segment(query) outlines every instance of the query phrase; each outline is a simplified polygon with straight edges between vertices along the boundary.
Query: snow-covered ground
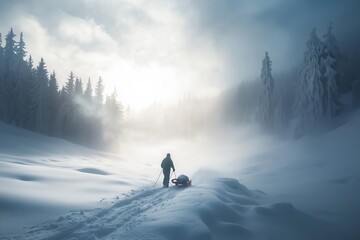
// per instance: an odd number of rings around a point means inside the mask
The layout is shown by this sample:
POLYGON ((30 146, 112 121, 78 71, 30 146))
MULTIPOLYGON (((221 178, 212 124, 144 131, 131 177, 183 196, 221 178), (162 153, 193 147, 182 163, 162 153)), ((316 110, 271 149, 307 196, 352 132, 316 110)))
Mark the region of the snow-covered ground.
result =
POLYGON ((360 163, 358 159, 360 155, 360 112, 357 112, 343 125, 330 132, 297 140, 285 141, 276 140, 271 137, 259 138, 252 135, 250 131, 241 131, 228 138, 226 134, 214 140, 204 137, 193 138, 191 142, 182 140, 158 144, 154 139, 142 144, 137 139, 128 140, 118 155, 89 150, 58 139, 49 138, 0 123, 0 239, 201 239, 359 239, 360 232, 357 228, 360 214, 360 163), (175 188, 164 189, 153 185, 160 171, 159 164, 167 151, 172 152, 177 173, 185 173, 193 179, 193 186, 189 188, 175 188))

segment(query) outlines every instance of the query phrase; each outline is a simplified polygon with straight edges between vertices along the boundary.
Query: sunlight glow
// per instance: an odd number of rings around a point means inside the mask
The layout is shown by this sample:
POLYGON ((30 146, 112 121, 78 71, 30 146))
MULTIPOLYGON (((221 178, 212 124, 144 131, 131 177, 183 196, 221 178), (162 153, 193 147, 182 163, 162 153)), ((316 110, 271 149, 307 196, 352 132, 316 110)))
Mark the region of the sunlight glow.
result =
MULTIPOLYGON (((158 103, 161 104, 172 104, 181 96, 179 84, 181 80, 175 68, 166 66, 160 66, 158 63, 154 62, 144 66, 140 66, 124 62, 113 65, 101 74, 105 81, 111 86, 116 87, 119 94, 119 99, 125 106, 129 106, 135 110, 140 110, 152 104, 158 103)), ((107 95, 112 91, 112 87, 106 89, 107 95)))

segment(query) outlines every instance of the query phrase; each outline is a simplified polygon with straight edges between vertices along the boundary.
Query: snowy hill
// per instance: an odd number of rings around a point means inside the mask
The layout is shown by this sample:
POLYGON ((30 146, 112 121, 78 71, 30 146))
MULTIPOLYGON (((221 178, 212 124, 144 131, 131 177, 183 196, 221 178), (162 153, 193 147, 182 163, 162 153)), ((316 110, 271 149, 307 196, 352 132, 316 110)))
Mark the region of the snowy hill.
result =
POLYGON ((114 196, 120 192, 127 192, 133 188, 143 185, 148 181, 144 175, 142 179, 134 178, 134 168, 142 172, 143 166, 132 161, 131 165, 125 160, 118 156, 95 151, 58 139, 48 137, 0 123, 0 234, 23 231, 23 226, 35 225, 73 209, 94 207, 101 199, 114 196))
MULTIPOLYGON (((281 141, 262 150, 244 154, 235 151, 223 140, 224 149, 215 148, 207 153, 222 159, 208 168, 217 169, 217 173, 197 167, 198 171, 192 173, 193 186, 189 188, 175 188, 163 189, 153 185, 159 170, 157 161, 144 164, 139 157, 125 158, 115 155, 94 151, 60 140, 39 135, 0 123, 0 212, 0 239, 182 239, 357 239, 360 235, 356 227, 358 220, 360 194, 358 188, 360 179, 359 156, 360 150, 357 146, 360 141, 360 112, 357 112, 347 123, 336 129, 323 135, 304 138, 297 141, 281 141), (219 164, 226 166, 220 171, 219 164), (228 152, 232 157, 221 153, 228 152), (220 151, 217 155, 212 151, 220 151)), ((137 145, 140 153, 144 149, 137 145)))

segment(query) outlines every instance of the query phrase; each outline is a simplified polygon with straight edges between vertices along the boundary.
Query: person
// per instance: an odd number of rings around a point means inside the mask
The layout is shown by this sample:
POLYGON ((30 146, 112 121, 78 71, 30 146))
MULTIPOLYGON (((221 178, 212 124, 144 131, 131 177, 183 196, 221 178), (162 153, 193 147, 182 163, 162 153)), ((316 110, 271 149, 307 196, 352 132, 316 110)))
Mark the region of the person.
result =
POLYGON ((163 181, 163 185, 164 187, 168 187, 169 185, 170 169, 172 168, 174 172, 175 170, 174 165, 169 152, 166 157, 167 158, 164 158, 161 164, 161 168, 163 169, 164 178, 163 181))

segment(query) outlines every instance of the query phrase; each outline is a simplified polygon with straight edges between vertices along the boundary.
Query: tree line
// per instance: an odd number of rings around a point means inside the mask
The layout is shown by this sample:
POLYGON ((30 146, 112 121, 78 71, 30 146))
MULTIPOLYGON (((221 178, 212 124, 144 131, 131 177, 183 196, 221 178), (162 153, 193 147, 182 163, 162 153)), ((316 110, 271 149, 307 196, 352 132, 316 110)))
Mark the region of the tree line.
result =
MULTIPOLYGON (((303 64, 297 69, 273 78, 272 71, 272 64, 269 53, 265 52, 260 75, 260 81, 241 82, 235 93, 229 91, 223 106, 224 115, 228 115, 227 120, 238 122, 248 122, 257 121, 266 132, 275 133, 280 133, 288 130, 297 137, 312 133, 331 124, 336 117, 347 111, 360 106, 360 80, 357 69, 359 62, 358 56, 351 59, 341 52, 336 38, 332 31, 333 27, 331 23, 321 40, 314 29, 311 33, 306 45, 303 64)), ((353 48, 351 52, 357 52, 353 48)))
POLYGON ((12 125, 50 136, 62 138, 77 143, 88 146, 101 148, 105 144, 113 137, 119 133, 119 124, 123 116, 123 108, 121 104, 117 99, 117 93, 115 88, 111 95, 105 97, 103 80, 100 76, 94 87, 89 77, 84 90, 82 79, 78 77, 71 71, 64 86, 59 88, 58 82, 55 71, 49 74, 45 61, 42 57, 39 63, 35 68, 31 55, 27 58, 26 45, 24 41, 22 32, 18 41, 14 40, 16 36, 12 29, 6 34, 4 47, 2 43, 2 38, 0 32, 0 120, 12 125))

